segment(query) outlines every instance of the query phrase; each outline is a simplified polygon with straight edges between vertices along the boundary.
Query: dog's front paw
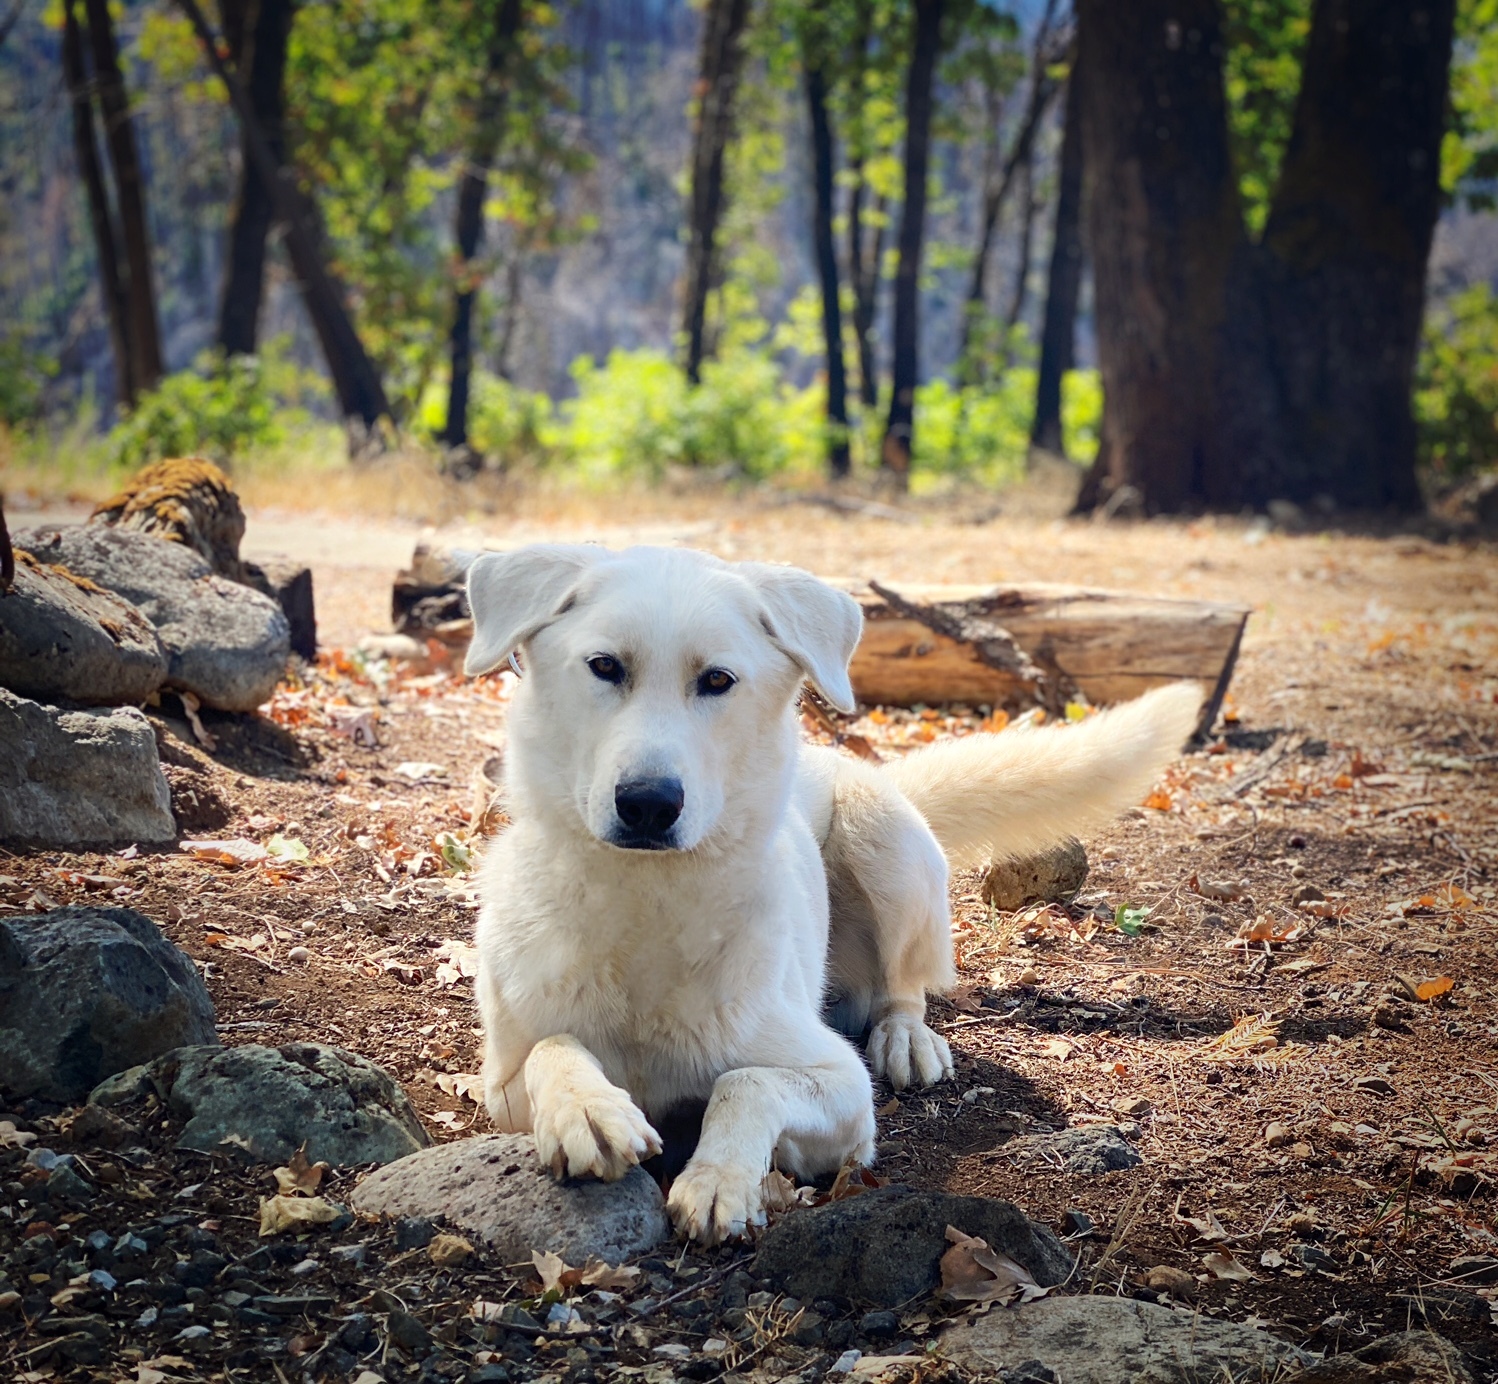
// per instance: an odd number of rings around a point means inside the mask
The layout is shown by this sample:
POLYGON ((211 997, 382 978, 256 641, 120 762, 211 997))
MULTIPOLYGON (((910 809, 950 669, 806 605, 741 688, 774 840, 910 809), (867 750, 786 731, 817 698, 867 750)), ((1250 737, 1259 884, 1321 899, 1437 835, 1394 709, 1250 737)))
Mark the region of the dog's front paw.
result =
POLYGON ((667 1205, 678 1234, 710 1245, 745 1234, 749 1226, 766 1224, 763 1171, 693 1159, 672 1184, 667 1205))
POLYGON ((903 1014, 891 1014, 874 1025, 867 1046, 867 1057, 874 1075, 887 1077, 893 1089, 900 1091, 912 1085, 927 1086, 953 1075, 954 1070, 950 1047, 944 1039, 919 1020, 903 1014))
POLYGON ((645 1158, 661 1153, 660 1137, 624 1090, 611 1086, 604 1091, 583 1096, 566 1096, 533 1111, 533 1132, 539 1156, 557 1178, 593 1176, 609 1182, 620 1179, 645 1158))

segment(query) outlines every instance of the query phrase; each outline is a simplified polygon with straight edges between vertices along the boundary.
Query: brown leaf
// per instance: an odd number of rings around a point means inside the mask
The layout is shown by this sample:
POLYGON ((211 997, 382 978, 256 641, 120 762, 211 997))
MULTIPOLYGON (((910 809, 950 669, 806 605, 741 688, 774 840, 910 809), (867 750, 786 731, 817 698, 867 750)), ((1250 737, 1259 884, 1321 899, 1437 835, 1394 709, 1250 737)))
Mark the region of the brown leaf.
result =
POLYGON ((1238 1282, 1254 1282, 1254 1276, 1246 1266, 1227 1250, 1217 1250, 1203 1256, 1201 1261, 1216 1279, 1238 1282))
POLYGON ((569 1268, 561 1257, 553 1252, 533 1251, 532 1262, 542 1286, 543 1293, 562 1288, 563 1276, 577 1271, 569 1268))
POLYGON ((942 1291, 949 1297, 959 1301, 1008 1303, 1029 1301, 1045 1295, 1049 1290, 1041 1287, 1024 1267, 1006 1255, 991 1249, 983 1239, 969 1236, 949 1225, 945 1235, 951 1246, 940 1261, 942 1291))
POLYGON ((280 1194, 260 1201, 260 1233, 262 1237, 334 1221, 341 1213, 337 1207, 320 1197, 307 1197, 280 1194))
POLYGON ((1452 990, 1455 982, 1451 977, 1441 976, 1422 981, 1415 988, 1415 997, 1422 1001, 1432 1001, 1452 990))
POLYGON ((273 1169, 280 1193, 288 1195, 295 1192, 310 1194, 315 1193, 329 1164, 325 1162, 312 1163, 307 1159, 305 1142, 292 1156, 287 1166, 273 1169))
POLYGON ((261 863, 269 858, 269 852, 258 843, 245 838, 234 838, 219 840, 183 840, 179 845, 180 850, 201 861, 221 864, 234 868, 261 863))

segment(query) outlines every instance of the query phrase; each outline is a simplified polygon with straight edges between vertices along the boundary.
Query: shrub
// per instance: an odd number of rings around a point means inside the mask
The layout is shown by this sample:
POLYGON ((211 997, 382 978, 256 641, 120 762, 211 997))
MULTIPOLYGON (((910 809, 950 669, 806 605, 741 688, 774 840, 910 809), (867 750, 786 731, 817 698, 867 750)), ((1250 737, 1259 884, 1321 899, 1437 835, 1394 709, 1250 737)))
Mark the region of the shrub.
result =
POLYGON ((1428 314, 1418 363, 1414 403, 1421 461, 1438 478, 1452 480, 1475 471, 1498 467, 1498 300, 1486 283, 1463 292, 1428 314))
POLYGON ((35 421, 41 412, 43 390, 47 382, 57 371, 57 362, 34 348, 22 332, 12 331, 0 335, 0 425, 15 428, 35 421))
MULTIPOLYGON (((504 468, 546 460, 553 415, 551 400, 544 393, 528 391, 486 371, 475 371, 471 378, 468 424, 469 442, 475 450, 504 468)), ((448 403, 448 383, 444 377, 427 385, 417 411, 416 428, 428 441, 436 443, 445 428, 448 403)))

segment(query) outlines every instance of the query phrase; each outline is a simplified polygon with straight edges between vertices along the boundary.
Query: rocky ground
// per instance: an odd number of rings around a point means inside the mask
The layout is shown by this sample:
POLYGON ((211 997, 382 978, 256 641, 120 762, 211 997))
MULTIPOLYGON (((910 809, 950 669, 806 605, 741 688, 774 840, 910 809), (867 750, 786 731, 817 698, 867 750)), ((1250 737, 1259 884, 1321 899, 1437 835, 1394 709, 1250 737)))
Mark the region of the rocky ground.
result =
MULTIPOLYGON (((1253 1323, 1310 1352, 1344 1352, 1408 1328, 1430 1327, 1458 1346, 1474 1378, 1498 1378, 1492 1319, 1498 1295, 1498 1010, 1497 1006, 1498 562, 1491 551, 1408 538, 1289 535, 1243 524, 1053 525, 932 510, 913 524, 742 501, 729 510, 694 500, 650 522, 730 557, 786 558, 829 574, 949 581, 1040 577, 1255 604, 1226 719, 1213 742, 1181 760, 1138 810, 1088 844, 1092 874, 1072 903, 1004 912, 984 904, 978 874, 953 881, 962 986, 933 1010, 958 1057, 957 1078, 925 1093, 880 1096, 879 1178, 922 1191, 1009 1198, 1061 1237, 1076 1267, 1054 1294, 1169 1305, 1187 1322, 1253 1323)), ((707 1252, 666 1243, 594 1284, 468 1238, 471 1253, 423 1216, 375 1222, 348 1208, 365 1168, 332 1168, 316 1191, 339 1210, 331 1221, 262 1237, 260 1201, 277 1190, 269 1168, 176 1148, 183 1116, 148 1095, 91 1121, 35 1098, 0 1114, 0 1359, 16 1379, 467 1379, 712 1378, 726 1370, 769 1380, 894 1372, 994 1374, 981 1353, 927 1349, 964 1304, 925 1298, 879 1306, 776 1286, 748 1244, 707 1252)), ((196 730, 170 693, 153 713, 184 843, 127 852, 0 854, 0 913, 16 915, 79 903, 136 908, 199 964, 225 1044, 329 1043, 379 1063, 402 1082, 431 1140, 446 1142, 487 1129, 470 1092, 479 1052, 469 956, 472 854, 503 819, 491 810, 484 764, 503 752, 507 674, 470 684, 445 665, 394 667, 353 652, 381 616, 399 537, 286 516, 276 545, 322 545, 314 562, 325 653, 254 718, 202 712, 196 730), (190 840, 247 841, 238 861, 190 840)), ((844 727, 884 755, 996 723, 982 707, 871 709, 844 727)), ((526 534, 624 534, 574 514, 526 518, 526 534)), ((1025 1322, 1050 1300, 988 1312, 1025 1322)))

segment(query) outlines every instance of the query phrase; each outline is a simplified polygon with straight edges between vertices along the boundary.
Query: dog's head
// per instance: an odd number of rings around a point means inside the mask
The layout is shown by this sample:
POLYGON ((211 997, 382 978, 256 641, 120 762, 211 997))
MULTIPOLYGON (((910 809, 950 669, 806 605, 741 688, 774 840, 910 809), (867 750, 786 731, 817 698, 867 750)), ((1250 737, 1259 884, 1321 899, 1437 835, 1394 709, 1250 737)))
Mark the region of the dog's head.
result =
POLYGON ((854 599, 796 568, 752 563, 731 564, 688 550, 637 548, 615 553, 596 547, 539 545, 477 558, 468 575, 468 596, 476 627, 465 665, 469 675, 494 669, 520 650, 526 673, 511 710, 507 774, 510 796, 521 813, 561 814, 609 845, 635 850, 689 851, 716 835, 731 839, 779 817, 788 790, 796 743, 795 719, 787 714, 804 679, 837 708, 851 711, 854 701, 847 668, 861 631, 861 613, 854 599))

